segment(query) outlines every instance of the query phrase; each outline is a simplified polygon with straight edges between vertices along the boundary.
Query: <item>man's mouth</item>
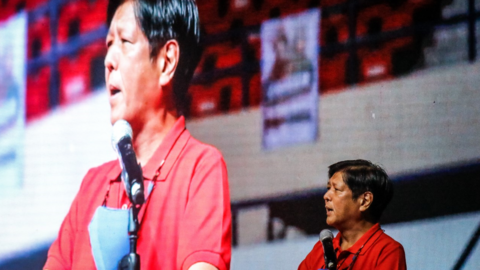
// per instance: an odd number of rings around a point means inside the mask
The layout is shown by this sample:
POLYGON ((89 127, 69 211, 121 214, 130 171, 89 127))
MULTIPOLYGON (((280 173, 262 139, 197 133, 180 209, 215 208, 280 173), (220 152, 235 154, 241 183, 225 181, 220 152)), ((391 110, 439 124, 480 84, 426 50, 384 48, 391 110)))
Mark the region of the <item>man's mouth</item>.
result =
POLYGON ((333 212, 333 209, 332 208, 324 207, 326 208, 326 212, 327 214, 333 212))
POLYGON ((114 85, 109 85, 110 96, 112 97, 120 93, 121 93, 121 89, 118 87, 114 85))
POLYGON ((110 89, 110 95, 113 96, 121 92, 119 89, 112 88, 114 89, 110 89))

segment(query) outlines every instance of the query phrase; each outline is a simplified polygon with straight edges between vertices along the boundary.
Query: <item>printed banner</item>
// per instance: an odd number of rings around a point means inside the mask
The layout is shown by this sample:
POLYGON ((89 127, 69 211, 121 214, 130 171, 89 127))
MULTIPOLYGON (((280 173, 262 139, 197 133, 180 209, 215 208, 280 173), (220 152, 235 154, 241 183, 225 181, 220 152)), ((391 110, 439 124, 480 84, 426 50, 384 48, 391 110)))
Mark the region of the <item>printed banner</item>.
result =
POLYGON ((0 194, 5 194, 13 190, 21 188, 23 173, 23 149, 25 122, 25 84, 26 78, 25 74, 26 60, 26 37, 27 17, 26 13, 21 13, 16 16, 1 24, 0 25, 0 67, 0 194))
POLYGON ((318 104, 319 100, 318 89, 318 49, 320 14, 319 9, 313 9, 302 13, 287 17, 264 22, 261 27, 262 49, 262 87, 263 95, 261 108, 263 120, 263 136, 262 140, 263 148, 268 150, 290 145, 315 141, 318 133, 318 104))

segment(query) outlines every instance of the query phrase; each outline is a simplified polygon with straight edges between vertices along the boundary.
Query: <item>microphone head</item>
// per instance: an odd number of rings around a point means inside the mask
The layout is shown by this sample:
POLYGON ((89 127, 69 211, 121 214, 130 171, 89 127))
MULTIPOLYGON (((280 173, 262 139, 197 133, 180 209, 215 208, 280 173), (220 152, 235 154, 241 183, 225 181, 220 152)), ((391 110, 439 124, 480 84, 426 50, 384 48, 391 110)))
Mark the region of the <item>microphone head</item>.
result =
POLYGON ((333 234, 329 229, 325 229, 321 231, 320 236, 321 237, 319 237, 321 241, 323 241, 327 239, 328 239, 332 240, 333 238, 333 234))
POLYGON ((133 135, 132 129, 130 125, 126 120, 120 119, 114 123, 112 130, 112 135, 111 140, 112 146, 116 151, 117 145, 123 137, 130 137, 128 138, 132 139, 132 133, 133 135))

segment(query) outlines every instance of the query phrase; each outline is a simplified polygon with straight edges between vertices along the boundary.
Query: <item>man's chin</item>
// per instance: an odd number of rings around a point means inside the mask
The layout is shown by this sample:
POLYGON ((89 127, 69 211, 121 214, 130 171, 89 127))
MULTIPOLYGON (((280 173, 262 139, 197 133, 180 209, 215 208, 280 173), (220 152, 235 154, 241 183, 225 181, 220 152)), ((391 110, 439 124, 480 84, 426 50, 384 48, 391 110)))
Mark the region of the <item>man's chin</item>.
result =
POLYGON ((111 120, 111 125, 112 125, 116 122, 121 119, 123 119, 122 117, 113 113, 111 113, 110 122, 111 120))
POLYGON ((333 220, 331 219, 328 218, 330 217, 327 217, 326 222, 326 224, 333 227, 334 223, 335 224, 333 220))

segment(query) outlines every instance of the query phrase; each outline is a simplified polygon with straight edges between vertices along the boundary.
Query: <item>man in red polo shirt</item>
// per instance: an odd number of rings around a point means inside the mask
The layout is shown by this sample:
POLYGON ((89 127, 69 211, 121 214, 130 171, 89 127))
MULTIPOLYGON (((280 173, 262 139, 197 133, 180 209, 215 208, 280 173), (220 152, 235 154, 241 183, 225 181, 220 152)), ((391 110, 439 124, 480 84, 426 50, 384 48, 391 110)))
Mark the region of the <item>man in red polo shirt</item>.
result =
MULTIPOLYGON (((375 270, 406 270, 405 252, 402 245, 384 233, 378 222, 383 211, 393 196, 393 185, 385 171, 379 166, 365 160, 348 160, 335 163, 329 167, 329 180, 324 198, 327 215, 327 224, 336 228, 339 232, 333 240, 333 246, 336 256, 338 270, 364 269, 375 270)), ((301 270, 311 270, 326 269, 323 246, 320 240, 297 268, 301 270)))
MULTIPOLYGON (((185 107, 185 96, 196 65, 200 57, 198 12, 194 0, 151 1, 147 0, 111 0, 108 7, 107 24, 109 28, 106 43, 108 49, 105 61, 106 84, 111 108, 111 124, 123 118, 130 124, 133 131, 132 144, 143 171, 146 200, 139 214, 140 228, 138 232, 137 252, 140 257, 140 269, 229 270, 231 255, 231 217, 229 192, 225 162, 217 149, 193 139, 186 129, 182 111, 185 107)), ((117 269, 117 264, 128 251, 128 211, 131 205, 120 177, 121 171, 118 161, 112 161, 90 170, 85 177, 67 215, 62 224, 57 238, 50 248, 44 269, 117 269)))

